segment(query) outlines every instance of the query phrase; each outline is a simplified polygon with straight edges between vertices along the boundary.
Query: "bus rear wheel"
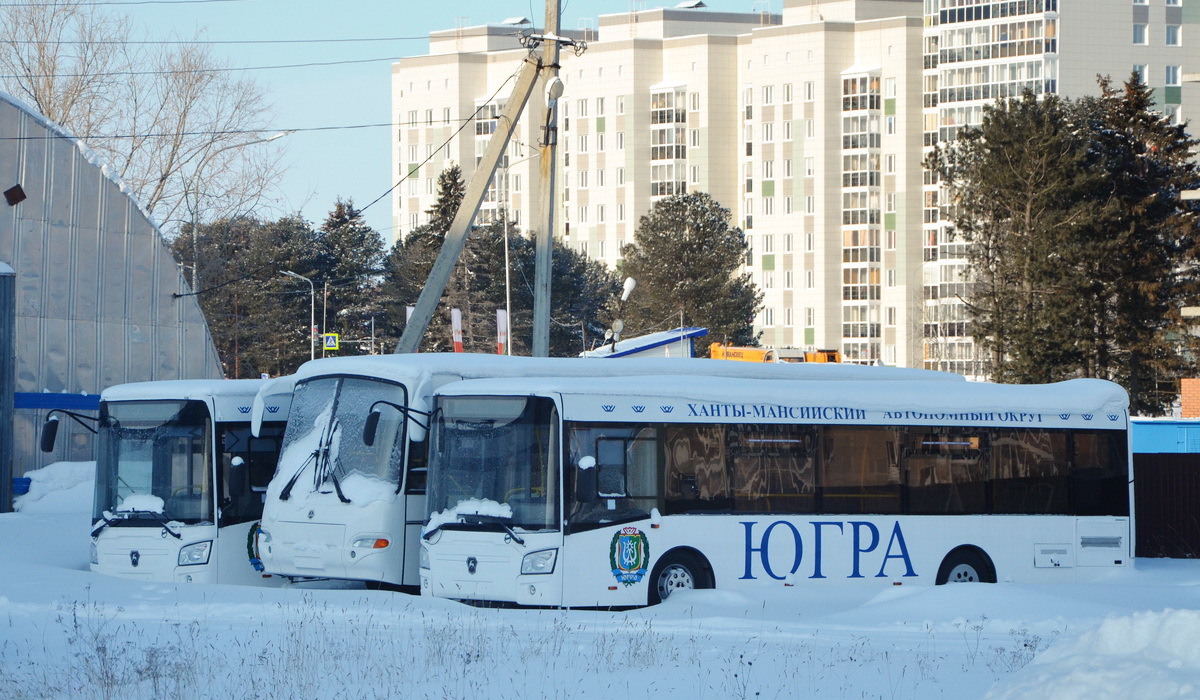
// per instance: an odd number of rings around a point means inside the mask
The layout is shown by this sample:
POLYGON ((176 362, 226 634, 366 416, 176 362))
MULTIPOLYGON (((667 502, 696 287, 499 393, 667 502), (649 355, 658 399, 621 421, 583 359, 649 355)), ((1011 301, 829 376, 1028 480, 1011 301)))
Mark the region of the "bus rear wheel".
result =
POLYGON ((714 586, 710 570, 701 556, 685 552, 671 551, 659 559, 652 572, 649 583, 648 604, 655 605, 665 600, 674 592, 679 590, 708 589, 714 586))
POLYGON ((987 556, 977 549, 970 547, 961 547, 951 551, 944 559, 937 574, 936 585, 942 585, 948 583, 995 583, 997 579, 994 565, 987 556))

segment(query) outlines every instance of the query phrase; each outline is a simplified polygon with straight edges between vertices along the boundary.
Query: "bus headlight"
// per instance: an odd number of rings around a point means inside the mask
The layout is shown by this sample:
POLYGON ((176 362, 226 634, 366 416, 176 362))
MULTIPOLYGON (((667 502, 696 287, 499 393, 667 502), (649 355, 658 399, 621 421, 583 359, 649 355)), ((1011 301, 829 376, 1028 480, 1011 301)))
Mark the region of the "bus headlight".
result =
POLYGON ((521 574, 548 574, 553 572, 556 561, 557 549, 547 549, 529 553, 523 557, 521 567, 521 574))
POLYGON ((428 549, 422 545, 419 550, 419 568, 427 570, 430 569, 430 561, 428 549))
POLYGON ((178 558, 178 566, 203 565, 208 563, 212 544, 211 540, 191 544, 181 548, 178 558))
POLYGON ((92 540, 90 548, 90 564, 98 564, 98 550, 96 542, 92 540))
POLYGON ((388 539, 372 537, 361 537, 354 540, 351 544, 351 548, 356 549, 381 549, 386 548, 391 544, 388 539))

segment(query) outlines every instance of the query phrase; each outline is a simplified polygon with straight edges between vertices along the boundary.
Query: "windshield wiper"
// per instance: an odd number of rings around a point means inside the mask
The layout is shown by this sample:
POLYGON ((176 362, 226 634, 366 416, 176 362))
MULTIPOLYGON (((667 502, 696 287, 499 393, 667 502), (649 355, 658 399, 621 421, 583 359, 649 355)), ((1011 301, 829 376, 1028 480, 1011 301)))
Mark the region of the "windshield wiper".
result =
POLYGON ((125 515, 125 518, 116 518, 110 519, 101 514, 101 518, 105 524, 96 527, 92 532, 93 538, 105 527, 115 524, 116 520, 126 519, 130 516, 148 515, 162 526, 163 530, 177 539, 181 539, 181 534, 171 529, 169 523, 163 515, 154 511, 146 510, 131 509, 118 511, 113 515, 118 516, 125 515))
POLYGON ((500 525, 509 536, 517 543, 523 545, 525 544, 524 539, 517 535, 509 524, 512 519, 507 517, 481 514, 460 514, 460 518, 477 518, 480 523, 492 523, 500 525))
POLYGON ((94 527, 90 534, 93 539, 104 529, 114 523, 114 521, 109 519, 102 513, 99 516, 102 523, 94 527))
POLYGON ((279 498, 282 501, 287 501, 294 486, 302 473, 309 463, 313 461, 320 448, 312 452, 300 466, 282 490, 281 490, 279 498))

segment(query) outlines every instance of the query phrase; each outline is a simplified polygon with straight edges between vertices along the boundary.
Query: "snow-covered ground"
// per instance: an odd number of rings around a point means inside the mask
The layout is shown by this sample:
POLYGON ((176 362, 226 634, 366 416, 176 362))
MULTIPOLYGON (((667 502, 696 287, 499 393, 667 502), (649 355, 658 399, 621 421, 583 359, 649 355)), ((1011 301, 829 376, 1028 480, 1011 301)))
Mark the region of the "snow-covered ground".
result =
POLYGON ((627 612, 480 609, 443 601, 378 591, 151 584, 91 574, 87 569, 91 465, 57 465, 33 474, 32 492, 18 501, 19 513, 0 515, 0 698, 140 698, 583 697, 795 698, 1200 698, 1200 561, 1144 560, 1100 583, 1077 585, 953 585, 938 587, 765 587, 753 595, 710 590, 678 594, 659 607, 627 612))

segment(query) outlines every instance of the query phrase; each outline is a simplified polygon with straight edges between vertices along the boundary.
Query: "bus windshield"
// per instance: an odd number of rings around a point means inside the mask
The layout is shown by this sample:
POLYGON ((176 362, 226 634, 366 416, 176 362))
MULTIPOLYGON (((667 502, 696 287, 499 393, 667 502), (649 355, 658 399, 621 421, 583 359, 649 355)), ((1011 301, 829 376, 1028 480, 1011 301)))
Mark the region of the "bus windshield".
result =
MULTIPOLYGON (((305 477, 296 482, 295 490, 327 490, 327 481, 336 480, 339 489, 358 478, 384 483, 395 489, 400 483, 405 431, 404 413, 395 406, 407 406, 407 394, 403 385, 360 377, 323 377, 296 384, 277 473, 285 473, 288 479, 312 468, 311 478, 305 477), (379 411, 381 416, 372 446, 364 443, 364 426, 371 410, 379 411)), ((366 481, 353 486, 365 486, 366 481)))
POLYGON ((169 400, 117 402, 102 404, 94 519, 108 518, 118 525, 157 526, 164 520, 192 524, 213 522, 212 447, 211 421, 206 405, 200 401, 169 400))
POLYGON ((439 521, 451 523, 445 527, 462 527, 490 521, 529 531, 557 530, 559 526, 558 504, 557 411, 552 400, 544 398, 506 397, 450 397, 441 399, 433 442, 430 450, 429 511, 441 514, 439 521))

